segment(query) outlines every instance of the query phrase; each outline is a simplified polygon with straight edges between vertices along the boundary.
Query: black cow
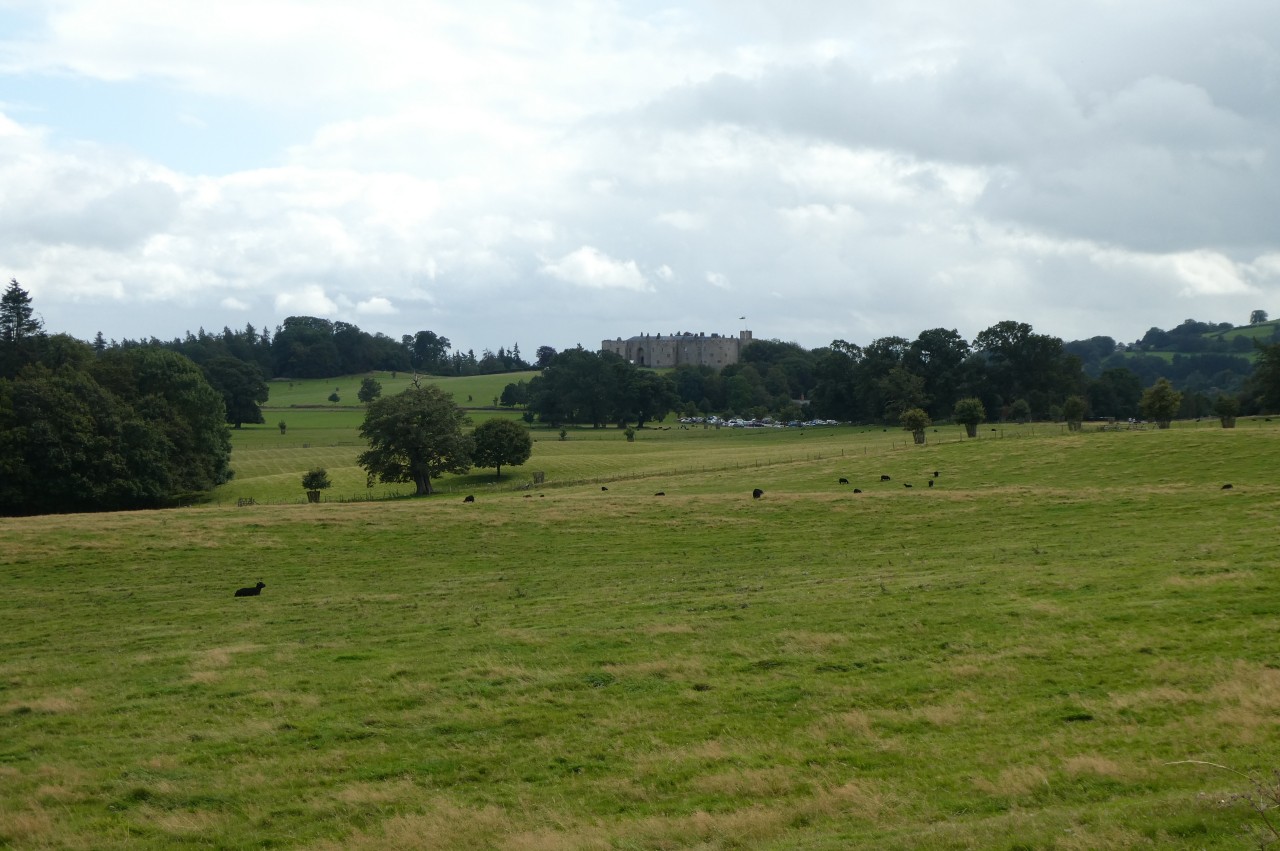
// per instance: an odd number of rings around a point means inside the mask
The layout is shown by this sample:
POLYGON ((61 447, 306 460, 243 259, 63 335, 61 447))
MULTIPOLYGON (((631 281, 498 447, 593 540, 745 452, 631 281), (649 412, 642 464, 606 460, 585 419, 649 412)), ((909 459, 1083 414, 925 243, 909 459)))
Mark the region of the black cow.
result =
POLYGON ((474 495, 466 495, 463 500, 464 503, 474 503, 475 499, 474 495))
POLYGON ((665 492, 663 491, 659 491, 654 494, 654 496, 665 496, 665 492))
POLYGON ((863 492, 859 489, 854 487, 853 493, 857 494, 861 494, 863 492))
POLYGON ((886 482, 891 480, 891 477, 888 475, 881 475, 880 477, 880 481, 882 482, 886 482))
POLYGON ((235 591, 234 596, 236 597, 259 596, 266 584, 260 581, 254 586, 241 588, 235 591))
POLYGON ((758 499, 762 497, 764 493, 762 489, 757 488, 752 491, 753 499, 758 499))
POLYGON ((841 477, 839 480, 839 484, 849 484, 849 480, 847 478, 841 477))

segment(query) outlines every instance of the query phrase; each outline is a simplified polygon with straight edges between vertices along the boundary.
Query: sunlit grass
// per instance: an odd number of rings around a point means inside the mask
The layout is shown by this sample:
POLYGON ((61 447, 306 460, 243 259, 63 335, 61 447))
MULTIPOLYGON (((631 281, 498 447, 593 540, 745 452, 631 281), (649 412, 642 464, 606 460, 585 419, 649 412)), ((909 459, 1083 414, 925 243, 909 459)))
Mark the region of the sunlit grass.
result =
MULTIPOLYGON (((903 432, 841 428, 785 432, 645 431, 631 444, 615 429, 540 434, 529 469, 547 470, 547 488, 478 490, 474 505, 452 496, 357 504, 221 506, 170 511, 0 520, 0 801, 0 844, 27 847, 596 848, 1239 848, 1247 811, 1215 803, 1235 789, 1230 776, 1167 764, 1192 757, 1263 773, 1279 764, 1280 679, 1273 650, 1280 609, 1273 541, 1280 486, 1272 481, 1280 429, 1261 420, 1242 427, 1071 434, 1040 426, 964 441, 941 428, 926 447, 910 447, 903 432), (232 599, 232 590, 262 579, 262 598, 232 599)), ((251 480, 275 475, 265 447, 237 457, 251 480)))

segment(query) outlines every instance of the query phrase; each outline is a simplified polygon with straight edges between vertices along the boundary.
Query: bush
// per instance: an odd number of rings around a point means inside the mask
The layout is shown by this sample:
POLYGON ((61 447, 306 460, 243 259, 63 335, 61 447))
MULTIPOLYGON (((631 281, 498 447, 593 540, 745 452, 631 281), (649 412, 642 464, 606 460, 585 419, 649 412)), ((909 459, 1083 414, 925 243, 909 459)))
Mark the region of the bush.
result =
POLYGON ((314 468, 302 476, 302 485, 305 490, 312 491, 317 491, 331 487, 332 483, 328 477, 326 468, 314 468))
POLYGON ((916 444, 925 444, 925 429, 931 424, 931 420, 927 413, 921 408, 912 408, 903 412, 900 417, 900 421, 904 429, 912 432, 916 444))

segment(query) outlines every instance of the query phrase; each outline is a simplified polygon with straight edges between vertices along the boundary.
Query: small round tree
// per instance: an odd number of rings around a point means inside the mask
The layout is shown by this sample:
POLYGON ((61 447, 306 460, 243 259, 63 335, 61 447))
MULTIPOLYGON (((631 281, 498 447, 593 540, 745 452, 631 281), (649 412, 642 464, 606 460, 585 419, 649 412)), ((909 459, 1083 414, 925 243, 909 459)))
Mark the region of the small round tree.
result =
POLYGON ((286 434, 287 430, 287 423, 284 419, 278 422, 278 426, 280 434, 282 435, 286 434))
POLYGON ((382 390, 382 386, 378 380, 372 377, 365 377, 362 381, 358 393, 358 399, 361 403, 368 404, 381 396, 382 390))
POLYGON ((328 396, 328 401, 335 404, 339 402, 340 398, 339 394, 335 391, 328 396))
POLYGON ((981 400, 975 397, 966 397, 957 401, 953 411, 953 419, 965 426, 967 436, 972 438, 977 436, 977 426, 986 419, 986 412, 981 400))
POLYGON ((1240 410, 1240 402, 1235 396, 1219 395, 1214 403, 1213 412, 1219 417, 1223 428, 1235 428, 1236 420, 1240 410))
POLYGON ((1140 408, 1145 418, 1156 422, 1159 429, 1169 429, 1171 421, 1177 413, 1181 404, 1182 394, 1174 390, 1168 379, 1160 378, 1153 386, 1144 391, 1140 404, 1140 408))
POLYGON ((1010 408, 1010 417, 1020 423, 1027 423, 1031 418, 1031 408, 1029 402, 1025 399, 1019 399, 1014 401, 1010 408))
POLYGON ((494 467, 498 478, 501 478, 501 465, 519 466, 529 459, 532 449, 532 438, 527 427, 513 420, 495 418, 482 423, 474 429, 473 436, 474 446, 472 463, 478 467, 494 467))
POLYGON ((1069 431, 1080 431, 1087 407, 1086 399, 1078 395, 1072 395, 1065 400, 1062 409, 1062 414, 1068 425, 1069 431))
POLYGON ((309 502, 315 503, 319 502, 321 490, 330 488, 332 484, 325 468, 313 468, 302 476, 302 485, 307 494, 309 502))
POLYGON ((910 408, 901 414, 900 421, 904 429, 912 432, 915 444, 923 444, 927 441, 925 429, 931 424, 931 420, 926 412, 919 408, 910 408))

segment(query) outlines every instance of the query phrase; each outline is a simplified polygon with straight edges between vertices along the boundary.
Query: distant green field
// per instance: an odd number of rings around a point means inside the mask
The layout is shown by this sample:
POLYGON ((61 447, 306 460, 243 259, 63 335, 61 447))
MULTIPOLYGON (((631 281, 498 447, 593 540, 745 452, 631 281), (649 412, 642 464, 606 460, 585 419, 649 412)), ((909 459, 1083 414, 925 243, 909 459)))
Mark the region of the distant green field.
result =
POLYGON ((1272 320, 1268 322, 1236 327, 1225 331, 1209 333, 1203 336, 1210 337, 1215 337, 1229 340, 1241 336, 1253 339, 1269 339, 1280 327, 1280 322, 1272 320))
MULTIPOLYGON (((373 377, 381 383, 384 395, 394 395, 409 387, 414 377, 411 372, 375 372, 364 375, 325 379, 288 380, 274 380, 269 382, 270 396, 266 406, 274 410, 299 406, 334 406, 327 398, 336 391, 340 398, 339 405, 363 407, 359 402, 357 396, 363 377, 373 377)), ((463 407, 493 406, 507 384, 528 380, 539 373, 534 371, 516 373, 455 377, 421 376, 420 381, 437 385, 453 396, 456 403, 463 407)))
MULTIPOLYGON (((1057 426, 987 427, 975 441, 942 426, 917 448, 898 430, 837 428, 778 431, 646 430, 631 444, 615 429, 539 433, 529 470, 545 470, 547 485, 532 490, 482 489, 483 476, 463 480, 477 502, 464 505, 457 490, 436 497, 347 504, 219 505, 165 511, 0 519, 0 846, 20 848, 599 849, 1236 849, 1259 818, 1235 798, 1248 781, 1193 759, 1264 777, 1280 766, 1280 578, 1274 554, 1280 424, 1256 418, 1233 430, 1186 422, 1173 429, 1064 434, 1057 426), (233 599, 232 590, 262 580, 261 597, 233 599)), ((299 448, 269 446, 270 428, 239 435, 233 460, 245 481, 296 474, 299 448)), ((340 413, 303 411, 295 428, 341 439, 340 413)), ((314 457, 336 463, 356 446, 319 446, 314 457)))

